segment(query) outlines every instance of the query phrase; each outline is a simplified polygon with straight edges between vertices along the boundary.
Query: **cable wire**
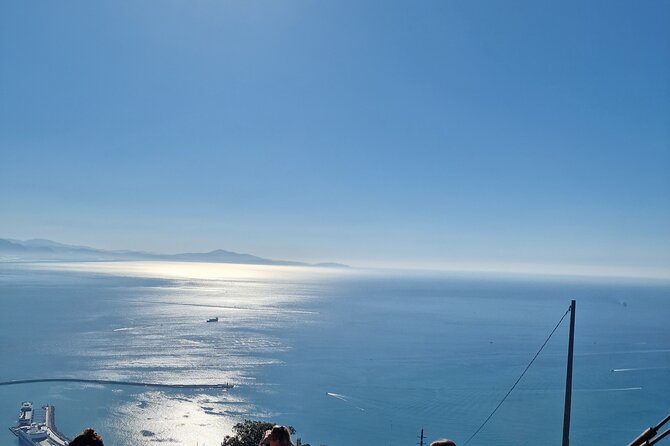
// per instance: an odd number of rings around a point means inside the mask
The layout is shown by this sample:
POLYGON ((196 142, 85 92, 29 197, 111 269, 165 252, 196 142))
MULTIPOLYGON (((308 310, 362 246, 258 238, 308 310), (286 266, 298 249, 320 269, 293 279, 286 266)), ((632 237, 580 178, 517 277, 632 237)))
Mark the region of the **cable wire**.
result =
POLYGON ((517 385, 534 362, 560 325, 570 310, 570 307, 569 307, 549 335, 535 355, 522 373, 503 398, 496 407, 475 432, 465 441, 464 446, 468 444, 483 428, 487 423, 493 416, 501 406, 517 385))

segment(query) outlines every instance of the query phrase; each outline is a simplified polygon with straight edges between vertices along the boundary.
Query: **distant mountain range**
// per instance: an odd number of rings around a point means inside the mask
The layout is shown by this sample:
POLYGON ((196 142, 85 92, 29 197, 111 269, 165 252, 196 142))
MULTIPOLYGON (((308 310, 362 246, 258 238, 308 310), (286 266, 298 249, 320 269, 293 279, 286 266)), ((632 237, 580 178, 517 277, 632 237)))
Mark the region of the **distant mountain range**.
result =
POLYGON ((119 251, 105 250, 83 246, 68 245, 44 239, 18 240, 0 238, 0 261, 109 261, 148 260, 228 263, 266 265, 308 266, 329 267, 349 267, 345 265, 336 263, 324 263, 312 264, 300 262, 267 259, 248 254, 239 253, 218 249, 210 252, 202 253, 161 254, 125 250, 119 251))

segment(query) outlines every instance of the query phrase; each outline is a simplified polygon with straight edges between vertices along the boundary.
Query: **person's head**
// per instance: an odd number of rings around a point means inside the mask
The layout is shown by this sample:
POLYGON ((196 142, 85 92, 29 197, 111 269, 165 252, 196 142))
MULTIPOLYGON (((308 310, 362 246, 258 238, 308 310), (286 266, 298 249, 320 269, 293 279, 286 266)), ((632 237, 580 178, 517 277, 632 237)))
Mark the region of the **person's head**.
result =
POLYGON ((92 428, 87 428, 80 434, 69 443, 70 446, 105 446, 102 439, 92 428))
POLYGON ((292 446, 289 430, 284 426, 275 425, 272 429, 269 438, 270 442, 270 446, 292 446))
POLYGON ((441 439, 433 442, 432 442, 430 446, 456 446, 456 444, 454 441, 447 439, 441 439))

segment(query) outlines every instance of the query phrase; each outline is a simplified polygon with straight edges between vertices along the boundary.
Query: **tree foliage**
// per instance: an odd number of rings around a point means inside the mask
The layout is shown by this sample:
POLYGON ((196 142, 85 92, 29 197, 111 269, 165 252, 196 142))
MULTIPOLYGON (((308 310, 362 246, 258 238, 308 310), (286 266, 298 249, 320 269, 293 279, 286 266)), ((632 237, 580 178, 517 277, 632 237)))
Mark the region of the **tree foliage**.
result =
MULTIPOLYGON (((258 446, 265 432, 273 427, 273 423, 259 421, 246 420, 233 426, 234 435, 232 436, 227 435, 221 444, 221 446, 258 446)), ((291 426, 287 426, 287 427, 292 436, 295 434, 295 429, 291 426)))

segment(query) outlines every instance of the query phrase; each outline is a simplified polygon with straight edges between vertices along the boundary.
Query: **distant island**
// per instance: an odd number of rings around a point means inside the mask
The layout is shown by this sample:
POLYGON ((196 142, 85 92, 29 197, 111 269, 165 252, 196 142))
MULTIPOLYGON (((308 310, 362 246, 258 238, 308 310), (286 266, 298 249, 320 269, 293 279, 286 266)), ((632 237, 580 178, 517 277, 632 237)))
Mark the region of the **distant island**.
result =
POLYGON ((305 266, 340 268, 348 268, 348 265, 328 262, 314 264, 283 260, 268 259, 248 254, 229 251, 219 249, 203 253, 162 254, 124 250, 117 251, 100 249, 84 246, 68 245, 45 239, 18 240, 0 238, 0 261, 134 261, 146 260, 223 263, 266 265, 305 266))

